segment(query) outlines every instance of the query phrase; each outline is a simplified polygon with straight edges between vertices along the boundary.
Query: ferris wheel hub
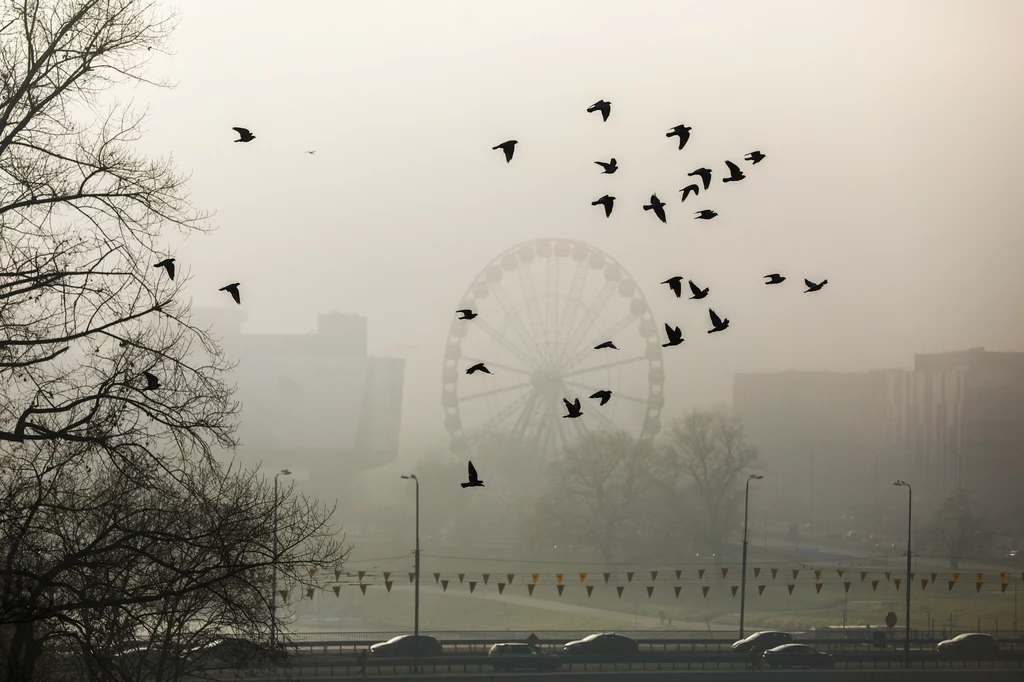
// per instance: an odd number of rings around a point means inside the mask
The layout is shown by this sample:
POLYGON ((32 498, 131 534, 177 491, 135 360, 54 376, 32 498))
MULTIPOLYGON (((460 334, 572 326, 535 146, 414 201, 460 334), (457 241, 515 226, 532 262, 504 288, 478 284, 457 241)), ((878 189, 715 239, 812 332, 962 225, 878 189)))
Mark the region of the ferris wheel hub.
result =
POLYGON ((562 373, 557 370, 535 370, 531 376, 531 382, 534 388, 539 391, 550 392, 555 392, 561 389, 562 381, 562 373))

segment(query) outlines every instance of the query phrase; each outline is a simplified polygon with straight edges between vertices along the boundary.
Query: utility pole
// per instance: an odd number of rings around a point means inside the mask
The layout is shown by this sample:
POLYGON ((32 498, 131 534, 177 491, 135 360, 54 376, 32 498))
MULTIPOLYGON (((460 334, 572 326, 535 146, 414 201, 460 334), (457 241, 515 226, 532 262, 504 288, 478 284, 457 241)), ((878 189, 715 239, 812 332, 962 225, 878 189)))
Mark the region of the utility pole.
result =
POLYGON ((277 627, 276 612, 277 582, 278 544, 278 477, 282 475, 288 476, 292 473, 287 469, 281 469, 274 477, 274 498, 273 521, 273 546, 272 569, 271 614, 271 647, 272 655, 276 656, 277 652, 277 627))
POLYGON ((911 607, 911 594, 912 550, 911 538, 912 524, 912 488, 908 483, 902 480, 898 480, 892 485, 906 487, 908 490, 908 522, 906 580, 906 611, 905 634, 904 650, 905 654, 905 667, 910 669, 910 639, 911 629, 910 625, 911 607))
POLYGON ((412 479, 415 483, 415 562, 414 566, 415 576, 414 603, 414 625, 413 672, 418 674, 419 632, 420 590, 420 497, 419 481, 416 474, 402 475, 401 479, 412 479))
POLYGON ((745 587, 747 568, 747 559, 748 537, 749 485, 752 480, 762 480, 763 476, 750 474, 747 480, 745 488, 744 525, 742 544, 741 590, 741 600, 739 630, 739 638, 743 640, 744 634, 745 594, 745 587))

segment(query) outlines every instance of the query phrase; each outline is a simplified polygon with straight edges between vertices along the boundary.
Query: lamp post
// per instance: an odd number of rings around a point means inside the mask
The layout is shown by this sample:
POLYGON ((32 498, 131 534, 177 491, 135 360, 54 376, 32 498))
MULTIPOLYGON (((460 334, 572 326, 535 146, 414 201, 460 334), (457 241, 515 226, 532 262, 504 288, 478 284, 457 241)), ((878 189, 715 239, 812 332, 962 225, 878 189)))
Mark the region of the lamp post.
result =
POLYGON ((912 489, 909 483, 902 480, 898 480, 893 483, 894 486, 900 486, 908 488, 908 522, 907 555, 906 580, 906 611, 905 634, 904 650, 905 656, 905 667, 910 668, 910 613, 912 556, 911 551, 912 547, 911 543, 912 515, 912 489))
POLYGON ((288 476, 292 473, 287 469, 281 469, 274 477, 274 498, 273 521, 273 549, 272 572, 271 617, 271 652, 276 653, 277 626, 276 617, 277 575, 278 549, 278 477, 282 475, 288 476))
POLYGON ((419 626, 420 580, 420 558, 419 503, 420 496, 418 477, 414 474, 409 475, 401 475, 402 479, 411 479, 416 483, 415 500, 415 563, 414 567, 415 575, 414 602, 414 622, 413 673, 418 672, 419 626))
POLYGON ((739 634, 741 640, 744 636, 745 593, 748 536, 747 532, 748 524, 749 494, 749 485, 752 480, 762 480, 763 476, 750 474, 746 482, 745 489, 744 524, 742 550, 741 585, 741 596, 739 634))

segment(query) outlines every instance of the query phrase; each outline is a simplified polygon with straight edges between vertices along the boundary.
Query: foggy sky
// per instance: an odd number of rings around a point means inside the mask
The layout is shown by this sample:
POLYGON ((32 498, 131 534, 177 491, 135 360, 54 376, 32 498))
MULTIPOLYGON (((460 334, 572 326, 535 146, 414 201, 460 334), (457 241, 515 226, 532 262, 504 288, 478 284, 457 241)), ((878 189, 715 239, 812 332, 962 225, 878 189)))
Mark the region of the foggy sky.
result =
POLYGON ((321 311, 355 312, 369 316, 371 352, 407 358, 402 451, 441 428, 440 375, 444 344, 456 305, 481 268, 507 248, 542 236, 583 240, 608 252, 638 280, 659 321, 682 325, 687 344, 665 352, 667 413, 729 400, 733 372, 797 369, 857 370, 911 366, 913 354, 984 346, 991 350, 1023 350, 1021 183, 1024 58, 1016 33, 1024 23, 1024 2, 859 1, 739 2, 560 0, 482 1, 178 0, 181 23, 171 46, 176 55, 153 58, 151 76, 177 82, 175 90, 140 88, 130 95, 151 109, 143 149, 156 156, 172 154, 181 170, 192 174, 193 202, 216 213, 217 233, 170 242, 197 305, 224 305, 220 285, 241 281, 247 332, 308 332, 321 311), (659 282, 676 273, 710 287, 715 308, 733 320, 729 332, 707 337, 707 305, 673 298, 659 282), (715 184, 700 201, 678 202, 689 171, 704 165, 716 170, 715 184), (667 227, 639 208, 654 191, 669 205, 667 227), (742 163, 748 179, 726 186, 719 182, 725 158, 742 163), (683 152, 663 133, 681 122, 694 128, 683 152), (619 198, 611 220, 589 203, 608 191, 619 198), (521 141, 511 165, 490 147, 511 137, 521 141), (608 123, 584 109, 601 97, 614 103, 608 123), (593 161, 616 155, 621 171, 602 177, 593 161), (820 295, 802 295, 802 278, 830 280, 820 295), (778 271, 791 277, 782 289, 763 286, 761 275, 778 271), (252 144, 234 144, 232 126, 248 126, 257 137, 252 144), (768 155, 756 168, 740 160, 755 148, 768 155), (721 213, 710 223, 691 219, 704 206, 721 213))

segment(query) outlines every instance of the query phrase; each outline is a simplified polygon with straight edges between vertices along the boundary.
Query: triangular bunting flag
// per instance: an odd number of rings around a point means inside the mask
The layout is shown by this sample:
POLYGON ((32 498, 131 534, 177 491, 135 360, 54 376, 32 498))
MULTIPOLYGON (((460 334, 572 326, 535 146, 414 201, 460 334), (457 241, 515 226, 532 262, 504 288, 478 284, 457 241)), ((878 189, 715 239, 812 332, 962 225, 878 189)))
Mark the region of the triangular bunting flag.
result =
POLYGON ((927 578, 923 578, 925 579, 921 579, 921 588, 923 591, 926 587, 929 581, 927 578))
POLYGON ((732 596, 735 597, 737 592, 739 588, 739 586, 731 586, 731 588, 732 596))
POLYGON ((393 581, 385 581, 385 585, 387 592, 390 592, 393 584, 393 581))
POLYGON ((338 585, 336 585, 332 588, 337 598, 340 596, 340 591, 341 587, 338 585))
POLYGON ((706 586, 702 586, 703 597, 704 595, 705 599, 710 589, 710 586, 704 585, 706 586))
POLYGON ((489 579, 490 575, 489 573, 484 573, 486 574, 482 574, 483 582, 485 586, 488 584, 489 579))
POLYGON ((984 573, 978 573, 976 574, 977 578, 976 582, 980 583, 983 581, 983 577, 984 573))
POLYGON ((465 575, 464 573, 460 573, 456 575, 459 579, 460 584, 463 583, 465 575))
POLYGON ((579 574, 580 578, 580 583, 586 582, 585 581, 588 574, 586 573, 581 573, 579 574))
POLYGON ((820 580, 820 578, 822 571, 820 570, 814 570, 815 578, 816 580, 820 580))
POLYGON ((800 569, 792 569, 793 580, 794 579, 796 579, 799 573, 800 569))
POLYGON ((625 587, 620 585, 616 587, 617 593, 619 598, 621 598, 624 588, 625 587))
POLYGON ((647 586, 646 588, 647 590, 649 599, 652 595, 654 588, 654 586, 647 586))
POLYGON ((885 571, 884 574, 886 578, 886 579, 888 582, 891 578, 891 572, 889 571, 885 571))
POLYGON ((606 584, 610 581, 609 580, 611 573, 607 572, 604 572, 603 575, 604 580, 606 584))
POLYGON ((367 585, 360 583, 359 586, 363 595, 367 594, 366 593, 366 591, 367 585))
POLYGON ((529 595, 532 596, 535 586, 533 583, 527 585, 529 595))
POLYGON ((629 582, 631 582, 633 578, 634 572, 627 572, 626 574, 628 583, 629 582))
POLYGON ((841 579, 844 575, 844 570, 840 569, 837 569, 838 574, 841 579))
POLYGON ((1000 582, 1005 583, 1007 579, 1007 572, 1001 572, 1000 575, 1000 582))
POLYGON ((977 582, 976 585, 976 592, 979 593, 982 586, 982 582, 977 582))
POLYGON ((538 581, 539 575, 538 573, 533 573, 532 576, 532 581, 534 585, 536 585, 538 581))
POLYGON ((759 575, 760 571, 760 567, 754 567, 753 570, 754 577, 757 578, 759 575))
POLYGON ((559 596, 561 596, 564 590, 565 585, 559 584, 556 586, 558 591, 559 596))
POLYGON ((468 586, 469 584, 469 590, 472 595, 476 585, 476 581, 469 581, 468 586))
POLYGON ((701 568, 702 569, 698 569, 699 580, 700 579, 702 579, 705 571, 705 569, 701 568))
POLYGON ((505 583, 501 582, 498 582, 497 585, 499 593, 499 595, 502 594, 505 587, 505 583))
POLYGON ((893 579, 893 582, 897 591, 899 591, 901 582, 901 579, 896 578, 898 579, 893 579))
POLYGON ((676 586, 673 588, 675 593, 675 597, 678 598, 681 591, 681 586, 676 586))
POLYGON ((591 595, 593 590, 594 589, 592 585, 587 585, 586 588, 588 596, 588 599, 591 595))
POLYGON ((853 583, 849 581, 845 581, 844 584, 844 589, 846 593, 848 593, 851 585, 853 583))
POLYGON ((389 580, 390 576, 390 572, 383 572, 383 576, 386 583, 389 580))
POLYGON ((815 583, 816 591, 816 593, 820 593, 823 583, 818 582, 820 583, 815 583))
POLYGON ((658 574, 658 571, 651 571, 651 576, 652 582, 657 580, 656 579, 658 574))
POLYGON ((961 575, 961 573, 957 572, 955 573, 953 573, 953 580, 954 582, 958 581, 961 575))
POLYGON ((866 571, 861 571, 860 573, 860 577, 862 583, 864 581, 868 574, 868 572, 866 571))
POLYGON ((288 594, 288 590, 280 590, 279 593, 281 596, 282 600, 287 601, 288 594))
POLYGON ((416 573, 414 572, 409 572, 408 574, 409 578, 409 582, 412 583, 415 581, 416 573))
POLYGON ((1005 592, 1008 586, 1008 583, 1002 583, 1000 587, 1001 587, 1001 592, 1005 592))
POLYGON ((511 573, 509 574, 507 574, 507 581, 510 585, 513 580, 515 574, 511 573))
POLYGON ((778 570, 777 568, 770 568, 773 579, 773 581, 776 577, 777 576, 778 570))
POLYGON ((317 574, 318 570, 317 568, 310 568, 309 571, 310 578, 313 578, 317 574))
POLYGON ((795 584, 788 584, 787 586, 789 594, 792 595, 793 591, 795 587, 795 584))
POLYGON ((682 570, 677 570, 675 571, 676 579, 677 581, 681 579, 682 570))
POLYGON ((766 585, 761 584, 763 585, 758 585, 758 593, 760 597, 763 593, 765 589, 766 585))
POLYGON ((435 584, 439 584, 441 574, 439 572, 436 572, 432 574, 435 579, 435 584))
POLYGON ((358 571, 358 580, 361 582, 366 573, 366 571, 358 571))
POLYGON ((556 573, 557 584, 561 585, 563 581, 564 574, 562 573, 556 573))
POLYGON ((339 581, 340 579, 340 574, 343 572, 339 569, 335 569, 334 571, 335 577, 335 581, 339 581))
POLYGON ((877 580, 872 580, 871 583, 874 592, 875 590, 876 592, 879 582, 881 581, 877 580))
POLYGON ((938 573, 932 572, 934 573, 931 573, 930 581, 931 583, 935 583, 937 581, 937 577, 938 573))
POLYGON ((446 591, 449 582, 448 578, 440 581, 441 585, 442 585, 443 591, 446 591))
POLYGON ((948 589, 950 592, 953 588, 956 582, 955 580, 949 580, 948 583, 948 589))
POLYGON ((721 569, 722 575, 723 579, 724 578, 727 576, 728 572, 728 567, 724 567, 721 569))

